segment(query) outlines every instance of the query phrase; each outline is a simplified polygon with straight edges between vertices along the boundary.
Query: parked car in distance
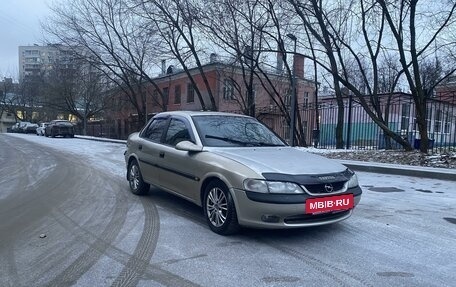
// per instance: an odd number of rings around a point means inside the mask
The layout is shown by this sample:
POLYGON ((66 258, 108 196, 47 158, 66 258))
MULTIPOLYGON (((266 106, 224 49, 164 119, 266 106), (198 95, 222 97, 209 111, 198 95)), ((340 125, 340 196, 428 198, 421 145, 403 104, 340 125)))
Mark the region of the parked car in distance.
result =
POLYGON ((48 127, 49 123, 47 122, 43 122, 45 123, 40 123, 39 127, 37 128, 36 129, 36 134, 39 136, 44 136, 45 134, 45 129, 47 125, 48 127))
POLYGON ((36 129, 38 128, 38 125, 34 123, 26 123, 22 128, 22 132, 27 134, 30 133, 36 133, 36 129))
POLYGON ((242 115, 216 112, 193 112, 178 111, 160 113, 153 117, 140 132, 131 134, 128 139, 125 154, 127 177, 131 191, 135 194, 142 195, 148 192, 151 184, 190 201, 202 207, 207 222, 211 230, 223 235, 237 232, 241 226, 260 228, 295 228, 335 223, 348 218, 360 200, 362 192, 355 174, 342 164, 323 157, 305 152, 301 149, 289 146, 269 129, 254 118, 242 115))
POLYGON ((25 133, 25 129, 27 125, 31 124, 31 123, 26 121, 23 121, 19 122, 19 123, 17 131, 19 133, 25 133))
POLYGON ((20 124, 19 122, 17 123, 15 123, 11 128, 11 132, 13 133, 17 133, 19 132, 19 128, 20 124))
POLYGON ((72 123, 66 120, 54 120, 50 122, 49 121, 49 125, 45 127, 45 136, 48 137, 54 137, 58 136, 69 137, 74 137, 74 127, 72 123))

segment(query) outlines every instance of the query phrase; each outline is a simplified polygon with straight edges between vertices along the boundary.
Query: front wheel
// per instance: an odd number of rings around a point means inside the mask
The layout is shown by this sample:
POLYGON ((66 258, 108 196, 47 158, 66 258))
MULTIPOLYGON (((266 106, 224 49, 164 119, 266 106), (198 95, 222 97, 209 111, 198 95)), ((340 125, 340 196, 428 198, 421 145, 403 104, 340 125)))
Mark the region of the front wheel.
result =
POLYGON ((142 176, 139 166, 136 160, 134 160, 130 163, 128 171, 128 178, 130 189, 133 194, 140 195, 144 195, 149 191, 150 187, 150 185, 144 182, 142 176))
POLYGON ((238 232, 240 228, 237 217, 235 206, 230 193, 226 185, 219 181, 213 181, 205 188, 203 208, 205 216, 208 224, 212 231, 218 234, 225 235, 233 234, 238 232))

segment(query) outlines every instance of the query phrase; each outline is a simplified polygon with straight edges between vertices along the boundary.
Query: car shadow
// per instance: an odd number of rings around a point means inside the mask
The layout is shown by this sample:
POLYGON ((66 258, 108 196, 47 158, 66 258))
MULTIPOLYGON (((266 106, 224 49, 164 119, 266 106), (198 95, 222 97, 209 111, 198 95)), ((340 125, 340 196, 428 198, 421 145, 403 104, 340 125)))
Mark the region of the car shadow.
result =
MULTIPOLYGON (((250 238, 266 238, 279 240, 284 239, 291 239, 296 238, 303 239, 307 238, 313 241, 328 238, 328 236, 337 236, 337 233, 344 232, 345 228, 343 222, 341 222, 326 225, 303 227, 288 229, 262 229, 246 227, 243 227, 239 233, 228 237, 234 237, 238 236, 250 238)), ((156 187, 151 187, 144 199, 151 200, 160 207, 166 209, 166 211, 192 221, 192 222, 204 227, 211 233, 210 229, 208 226, 201 207, 198 206, 176 195, 171 194, 156 187)))
POLYGON ((153 186, 152 185, 148 193, 144 198, 148 200, 151 200, 158 206, 165 209, 166 211, 176 215, 190 220, 195 223, 199 225, 207 226, 206 221, 203 214, 202 208, 176 195, 172 194, 153 186))

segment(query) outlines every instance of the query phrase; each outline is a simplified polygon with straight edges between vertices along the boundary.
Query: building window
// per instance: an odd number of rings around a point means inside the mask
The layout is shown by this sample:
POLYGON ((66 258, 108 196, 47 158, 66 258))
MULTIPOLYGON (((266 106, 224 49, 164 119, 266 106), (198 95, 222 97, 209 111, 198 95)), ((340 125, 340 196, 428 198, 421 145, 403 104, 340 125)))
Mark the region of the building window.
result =
POLYGON ((176 85, 174 91, 174 104, 180 104, 181 102, 181 87, 180 85, 176 85))
POLYGON ((195 93, 193 84, 189 83, 188 85, 187 83, 187 103, 193 103, 194 101, 194 93, 195 93))
POLYGON ((409 129, 410 119, 410 104, 403 104, 402 107, 401 128, 401 131, 406 131, 409 129))
POLYGON ((288 92, 287 93, 284 98, 284 103, 286 107, 290 107, 291 105, 291 95, 290 91, 288 92))
POLYGON ((307 107, 309 103, 309 92, 305 91, 304 94, 303 103, 304 107, 307 107))
POLYGON ((426 110, 426 118, 427 128, 429 132, 431 130, 431 126, 432 120, 431 122, 432 116, 432 109, 429 105, 426 110))
POLYGON ((435 116, 434 127, 434 132, 439 133, 441 132, 442 124, 442 110, 438 109, 436 112, 435 116))
POLYGON ((169 99, 169 89, 170 88, 167 87, 163 88, 163 102, 164 106, 168 105, 169 99))
POLYGON ((451 123, 451 117, 449 112, 447 112, 445 113, 444 122, 444 133, 448 134, 450 133, 451 123))
POLYGON ((223 99, 228 100, 234 100, 234 84, 232 79, 226 79, 224 80, 223 93, 223 99))

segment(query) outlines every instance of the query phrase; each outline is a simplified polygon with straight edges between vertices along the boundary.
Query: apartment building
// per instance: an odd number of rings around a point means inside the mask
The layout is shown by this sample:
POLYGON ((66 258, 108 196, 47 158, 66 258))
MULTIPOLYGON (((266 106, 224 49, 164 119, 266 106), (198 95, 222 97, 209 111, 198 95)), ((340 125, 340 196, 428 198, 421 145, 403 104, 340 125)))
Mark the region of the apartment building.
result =
POLYGON ((29 46, 18 46, 19 56, 19 81, 21 82, 28 77, 36 77, 45 75, 58 63, 60 67, 69 68, 73 65, 75 56, 73 51, 68 47, 57 44, 49 44, 44 46, 36 45, 29 46))

